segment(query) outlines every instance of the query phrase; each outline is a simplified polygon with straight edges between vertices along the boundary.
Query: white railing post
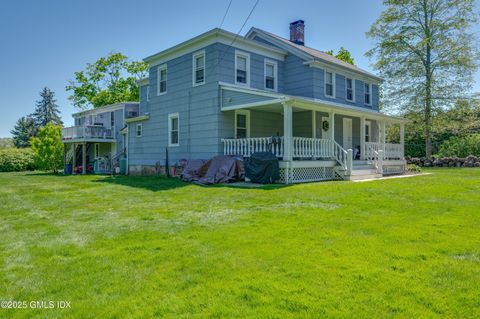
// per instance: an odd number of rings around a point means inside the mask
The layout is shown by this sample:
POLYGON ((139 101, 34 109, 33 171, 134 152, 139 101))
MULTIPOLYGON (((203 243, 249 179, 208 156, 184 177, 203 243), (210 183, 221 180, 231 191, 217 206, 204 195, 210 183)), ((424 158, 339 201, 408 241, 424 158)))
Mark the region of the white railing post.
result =
POLYGON ((365 160, 365 117, 362 116, 360 119, 360 158, 361 160, 365 160))
POLYGON ((346 166, 346 170, 345 174, 348 175, 350 175, 352 171, 353 159, 353 151, 352 149, 348 149, 347 151, 346 166))
POLYGON ((378 158, 377 171, 379 174, 383 174, 383 166, 384 152, 383 150, 379 150, 378 153, 378 158))

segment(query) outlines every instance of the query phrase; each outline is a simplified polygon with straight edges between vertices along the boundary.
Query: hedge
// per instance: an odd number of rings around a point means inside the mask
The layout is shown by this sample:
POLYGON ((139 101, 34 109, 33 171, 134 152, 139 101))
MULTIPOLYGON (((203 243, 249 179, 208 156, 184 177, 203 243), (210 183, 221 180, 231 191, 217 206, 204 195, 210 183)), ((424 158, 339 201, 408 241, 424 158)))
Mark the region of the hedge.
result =
POLYGON ((36 168, 35 165, 34 154, 32 150, 28 148, 23 149, 9 148, 7 149, 0 149, 0 172, 22 171, 33 170, 36 168))

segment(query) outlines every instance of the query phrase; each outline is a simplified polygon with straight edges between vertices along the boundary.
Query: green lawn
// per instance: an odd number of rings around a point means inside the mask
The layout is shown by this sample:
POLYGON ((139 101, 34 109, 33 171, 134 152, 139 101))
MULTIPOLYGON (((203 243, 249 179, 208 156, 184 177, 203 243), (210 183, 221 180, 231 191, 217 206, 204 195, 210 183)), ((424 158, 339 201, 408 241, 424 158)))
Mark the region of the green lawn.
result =
POLYGON ((18 173, 0 173, 0 300, 66 300, 71 302, 71 309, 0 309, 0 318, 147 318, 156 317, 179 318, 433 318, 480 318, 480 169, 436 169, 429 175, 362 183, 330 182, 258 189, 243 189, 228 187, 203 187, 157 177, 136 177, 60 176, 18 173))

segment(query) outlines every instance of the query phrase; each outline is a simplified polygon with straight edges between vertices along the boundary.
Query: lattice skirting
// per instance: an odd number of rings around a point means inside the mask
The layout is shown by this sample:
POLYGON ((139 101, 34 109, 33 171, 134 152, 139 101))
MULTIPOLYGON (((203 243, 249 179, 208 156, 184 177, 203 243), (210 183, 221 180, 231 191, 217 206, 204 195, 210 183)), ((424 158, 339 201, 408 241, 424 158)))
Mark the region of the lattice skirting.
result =
POLYGON ((387 175, 402 174, 405 172, 405 166, 403 165, 384 165, 383 168, 383 175, 387 175))
POLYGON ((336 179, 336 175, 334 171, 334 167, 295 167, 291 168, 280 168, 280 183, 287 183, 287 177, 288 179, 288 183, 294 183, 309 182, 331 180, 336 179))

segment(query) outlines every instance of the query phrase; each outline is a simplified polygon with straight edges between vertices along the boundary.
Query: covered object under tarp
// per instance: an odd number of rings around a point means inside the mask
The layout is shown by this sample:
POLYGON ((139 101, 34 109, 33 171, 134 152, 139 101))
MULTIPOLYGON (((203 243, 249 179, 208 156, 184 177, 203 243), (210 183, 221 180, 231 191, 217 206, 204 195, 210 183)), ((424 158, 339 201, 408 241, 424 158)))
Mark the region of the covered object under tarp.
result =
POLYGON ((192 160, 188 161, 182 174, 182 180, 190 182, 196 182, 200 184, 213 184, 233 182, 244 178, 244 170, 243 161, 237 157, 221 155, 215 157, 208 161, 198 160, 192 160))
POLYGON ((251 182, 256 183, 264 184, 273 183, 280 178, 279 171, 279 162, 277 158, 273 153, 269 152, 258 152, 253 154, 245 163, 245 175, 251 182))

